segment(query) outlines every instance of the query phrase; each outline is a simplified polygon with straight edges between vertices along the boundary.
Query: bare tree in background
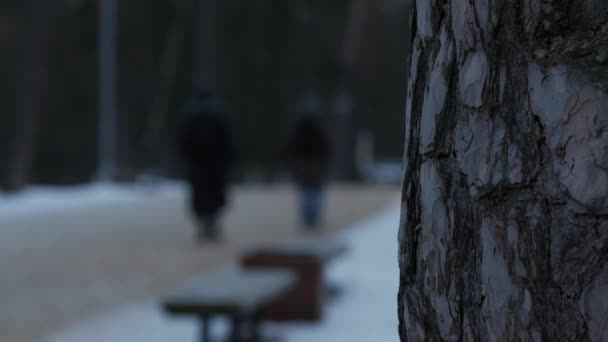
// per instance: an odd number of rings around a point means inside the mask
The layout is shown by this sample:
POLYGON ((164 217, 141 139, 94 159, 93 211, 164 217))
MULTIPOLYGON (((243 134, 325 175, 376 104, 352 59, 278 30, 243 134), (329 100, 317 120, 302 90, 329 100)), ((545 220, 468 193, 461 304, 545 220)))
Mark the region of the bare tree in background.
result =
POLYGON ((386 6, 387 0, 352 0, 346 29, 343 50, 343 56, 346 67, 353 75, 350 76, 360 79, 361 82, 369 81, 374 73, 374 64, 377 59, 374 43, 377 34, 378 22, 380 19, 383 6, 386 6))
POLYGON ((214 67, 215 49, 214 34, 215 20, 218 13, 216 0, 201 0, 196 2, 195 10, 196 12, 196 19, 195 34, 196 38, 195 45, 194 77, 193 81, 195 87, 202 86, 215 86, 216 79, 215 78, 214 67))
MULTIPOLYGON (((206 1, 198 1, 196 7, 193 0, 182 0, 175 3, 176 11, 169 25, 164 41, 158 74, 152 99, 145 122, 145 135, 144 139, 145 151, 150 155, 161 154, 161 159, 171 152, 168 148, 172 144, 167 144, 167 125, 167 115, 171 108, 171 101, 175 93, 180 67, 179 63, 186 47, 186 38, 189 19, 188 11, 203 5, 206 1)), ((202 73, 199 59, 202 59, 200 43, 197 39, 196 53, 194 65, 198 68, 195 77, 197 81, 202 77, 197 73, 202 73)), ((195 24, 197 30, 196 35, 200 35, 200 23, 195 24)))
POLYGON ((48 2, 44 0, 29 1, 29 6, 24 6, 30 11, 26 17, 30 19, 26 24, 24 37, 22 42, 23 50, 23 56, 21 68, 21 79, 19 84, 16 111, 16 124, 13 134, 11 153, 8 164, 7 185, 10 190, 19 190, 28 184, 36 147, 36 137, 47 78, 47 46, 48 42, 47 31, 48 2))
POLYGON ((402 215, 399 239, 401 276, 399 299, 400 334, 403 341, 463 340, 470 341, 608 341, 608 106, 608 21, 605 1, 598 0, 473 0, 417 0, 413 6, 412 21, 413 37, 409 86, 406 113, 405 158, 402 215))
POLYGON ((358 112, 365 111, 365 104, 367 99, 359 95, 367 93, 356 90, 368 87, 375 71, 373 67, 376 58, 373 44, 382 6, 387 2, 383 0, 352 0, 350 5, 342 50, 342 55, 344 67, 346 73, 343 92, 336 100, 335 116, 332 135, 333 157, 332 173, 335 178, 342 180, 352 178, 355 167, 355 151, 354 147, 357 133, 357 127, 355 117, 358 112))

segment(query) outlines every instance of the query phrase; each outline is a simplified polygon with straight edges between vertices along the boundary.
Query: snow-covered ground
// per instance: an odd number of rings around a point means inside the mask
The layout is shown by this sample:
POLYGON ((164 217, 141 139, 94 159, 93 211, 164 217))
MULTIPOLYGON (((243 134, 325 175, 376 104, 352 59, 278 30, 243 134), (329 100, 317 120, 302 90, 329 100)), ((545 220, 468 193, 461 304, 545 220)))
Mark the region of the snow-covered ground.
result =
POLYGON ((111 183, 97 183, 78 186, 63 187, 43 186, 34 186, 15 194, 8 194, 0 192, 0 218, 5 219, 18 218, 26 216, 53 214, 65 210, 73 211, 82 208, 96 207, 100 205, 111 204, 133 200, 137 200, 156 191, 184 188, 181 183, 172 181, 160 181, 154 182, 149 182, 145 184, 123 185, 111 183))
MULTIPOLYGON (((156 302, 148 301, 149 310, 142 310, 140 301, 150 298, 155 299, 188 277, 238 259, 241 250, 249 245, 283 240, 303 235, 296 223, 295 193, 288 184, 265 186, 252 184, 238 186, 232 189, 230 205, 223 220, 224 242, 219 246, 199 246, 193 242, 193 226, 188 212, 187 191, 182 183, 153 180, 132 185, 94 184, 72 187, 33 187, 16 195, 0 194, 0 326, 0 342, 37 342, 78 322, 114 309, 127 310, 123 305, 135 302, 133 315, 146 322, 145 311, 158 316, 156 302)), ((333 185, 328 193, 325 234, 332 234, 351 223, 378 211, 388 203, 396 200, 399 188, 352 185, 333 185)), ((179 330, 180 322, 172 322, 167 331, 179 330)))
MULTIPOLYGON (((399 209, 393 206, 379 214, 356 224, 341 237, 349 246, 349 253, 328 268, 328 278, 334 283, 340 285, 343 290, 342 295, 326 304, 324 321, 317 324, 266 324, 265 329, 266 333, 272 336, 279 336, 285 342, 340 341, 366 342, 373 341, 397 341, 397 303, 396 298, 398 287, 397 246, 397 232, 399 209)), ((156 298, 125 306, 77 323, 63 331, 49 338, 46 342, 104 342, 108 341, 127 342, 195 341, 197 337, 197 326, 194 320, 170 318, 161 312, 156 298)), ((213 328, 214 335, 222 335, 227 329, 227 323, 217 319, 213 328)))

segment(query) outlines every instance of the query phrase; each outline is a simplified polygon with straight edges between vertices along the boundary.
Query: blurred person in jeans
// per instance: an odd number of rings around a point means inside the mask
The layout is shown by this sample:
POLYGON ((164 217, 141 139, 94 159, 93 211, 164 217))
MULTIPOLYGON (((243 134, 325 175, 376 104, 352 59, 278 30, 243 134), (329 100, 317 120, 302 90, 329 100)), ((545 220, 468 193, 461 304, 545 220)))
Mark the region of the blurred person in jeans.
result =
POLYGON ((328 161, 330 152, 329 139, 320 123, 313 115, 305 115, 300 118, 292 128, 288 143, 287 150, 289 166, 292 176, 297 186, 299 194, 299 205, 301 218, 305 227, 309 229, 318 228, 320 224, 324 202, 324 197, 325 187, 328 170, 328 161))
POLYGON ((231 131, 227 116, 211 93, 207 90, 202 90, 187 103, 185 110, 185 115, 179 130, 179 149, 185 168, 185 175, 191 189, 191 208, 197 220, 197 234, 200 242, 211 240, 216 241, 221 237, 217 223, 221 211, 226 204, 226 198, 228 175, 234 160, 234 148, 231 131))

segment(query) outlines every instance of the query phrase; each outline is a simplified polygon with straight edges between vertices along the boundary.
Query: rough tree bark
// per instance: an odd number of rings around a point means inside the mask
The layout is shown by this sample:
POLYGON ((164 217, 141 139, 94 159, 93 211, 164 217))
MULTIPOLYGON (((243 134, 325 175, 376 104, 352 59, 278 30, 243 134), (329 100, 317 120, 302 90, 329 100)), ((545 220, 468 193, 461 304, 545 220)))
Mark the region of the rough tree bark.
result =
POLYGON ((402 214, 399 237, 400 251, 399 331, 402 341, 466 340, 472 341, 608 341, 608 76, 608 21, 605 1, 601 0, 417 0, 413 5, 411 66, 407 99, 402 214))

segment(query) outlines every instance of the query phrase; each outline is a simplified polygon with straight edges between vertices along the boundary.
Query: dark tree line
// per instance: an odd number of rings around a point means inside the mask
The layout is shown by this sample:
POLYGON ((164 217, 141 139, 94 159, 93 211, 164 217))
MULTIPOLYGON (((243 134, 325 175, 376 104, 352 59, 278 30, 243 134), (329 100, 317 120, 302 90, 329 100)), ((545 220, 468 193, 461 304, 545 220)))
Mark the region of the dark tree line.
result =
MULTIPOLYGON (((216 87, 236 126, 242 165, 255 165, 271 173, 280 165, 280 139, 294 112, 294 105, 302 94, 318 93, 329 125, 338 125, 332 113, 331 98, 347 90, 358 96, 352 131, 363 125, 377 132, 378 152, 389 157, 400 153, 399 145, 405 70, 397 74, 405 54, 398 42, 405 36, 404 13, 379 6, 375 19, 368 21, 365 35, 355 37, 362 45, 358 51, 383 50, 382 56, 364 57, 365 62, 355 67, 368 70, 365 77, 356 76, 344 61, 344 42, 353 3, 347 0, 334 1, 226 0, 200 1, 135 0, 119 2, 118 55, 118 165, 121 170, 161 169, 166 174, 174 173, 173 147, 174 131, 182 105, 196 83, 203 78, 216 87)), ((97 134, 98 112, 97 84, 98 42, 98 5, 94 0, 70 0, 47 2, 35 0, 21 1, 7 0, 0 3, 0 74, 0 184, 12 189, 31 182, 56 183, 62 184, 88 181, 94 177, 97 165, 97 134)))

